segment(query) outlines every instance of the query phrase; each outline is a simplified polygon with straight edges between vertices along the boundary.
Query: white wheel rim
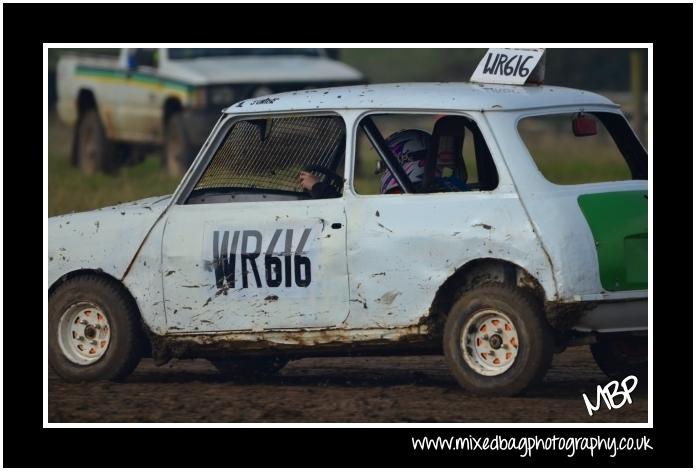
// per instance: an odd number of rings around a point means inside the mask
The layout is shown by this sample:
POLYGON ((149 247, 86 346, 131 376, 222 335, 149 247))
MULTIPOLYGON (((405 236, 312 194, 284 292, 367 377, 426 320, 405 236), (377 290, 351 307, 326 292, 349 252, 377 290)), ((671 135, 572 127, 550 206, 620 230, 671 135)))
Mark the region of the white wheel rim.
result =
POLYGON ((505 372, 514 364, 519 348, 519 337, 515 326, 507 315, 500 311, 492 309, 487 309, 475 313, 468 321, 462 330, 461 337, 461 345, 462 355, 466 363, 476 372, 485 376, 496 376, 505 372))
POLYGON ((58 342, 62 352, 71 362, 81 365, 88 365, 97 362, 106 352, 109 346, 111 329, 107 316, 100 307, 92 303, 82 302, 73 305, 66 309, 60 319, 58 327, 58 342))

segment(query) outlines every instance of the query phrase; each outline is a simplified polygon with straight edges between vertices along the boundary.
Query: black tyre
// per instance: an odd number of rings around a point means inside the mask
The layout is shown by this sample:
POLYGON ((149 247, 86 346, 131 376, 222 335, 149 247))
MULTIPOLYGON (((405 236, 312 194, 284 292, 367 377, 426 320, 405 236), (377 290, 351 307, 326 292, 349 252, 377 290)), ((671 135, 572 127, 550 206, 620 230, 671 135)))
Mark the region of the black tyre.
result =
POLYGON ((141 329, 138 310, 133 300, 117 282, 108 278, 94 275, 85 275, 70 279, 56 289, 49 297, 49 339, 48 348, 50 365, 59 376, 69 382, 105 380, 121 380, 128 376, 137 366, 145 350, 146 340, 141 329))
POLYGON ((286 359, 278 357, 260 357, 256 358, 215 359, 209 361, 226 377, 231 378, 246 378, 273 375, 282 369, 288 362, 286 359))
POLYGON ((529 293, 516 287, 502 284, 487 284, 464 292, 451 308, 445 325, 443 347, 447 364, 461 386, 474 395, 511 396, 517 394, 530 385, 541 380, 550 366, 553 354, 553 333, 545 318, 539 302, 529 293))
POLYGON ((76 136, 76 165, 84 174, 91 175, 99 172, 112 173, 118 169, 118 163, 116 159, 114 144, 108 140, 106 135, 97 110, 93 109, 85 112, 79 121, 76 136))
POLYGON ((181 177, 188 169, 195 157, 195 149, 191 142, 185 127, 182 115, 178 113, 171 116, 167 121, 165 129, 163 156, 163 162, 170 176, 181 177))
POLYGON ((647 336, 635 336, 625 335, 623 336, 615 336, 600 338, 599 342, 591 345, 591 351, 597 365, 605 374, 611 378, 622 379, 629 375, 634 375, 638 378, 640 382, 647 379, 648 361, 648 341, 647 336))

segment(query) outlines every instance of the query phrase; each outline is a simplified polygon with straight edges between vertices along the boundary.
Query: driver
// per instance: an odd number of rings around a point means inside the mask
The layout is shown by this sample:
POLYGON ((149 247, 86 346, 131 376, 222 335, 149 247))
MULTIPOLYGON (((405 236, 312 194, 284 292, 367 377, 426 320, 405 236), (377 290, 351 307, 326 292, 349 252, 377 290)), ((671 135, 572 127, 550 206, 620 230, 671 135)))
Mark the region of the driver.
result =
MULTIPOLYGON (((395 133, 389 136, 386 140, 386 144, 402 166, 409 179, 414 185, 418 185, 422 182, 425 172, 425 167, 432 138, 428 132, 417 129, 407 129, 395 133)), ((381 194, 396 194, 403 193, 396 179, 389 170, 385 170, 381 177, 381 194)))
MULTIPOLYGON (((429 152, 433 145, 431 133, 418 129, 405 129, 397 132, 389 136, 386 140, 387 145, 402 166, 410 181, 417 187, 422 183, 425 175, 425 169, 429 152)), ((443 169, 452 165, 454 154, 450 155, 441 149, 435 170, 433 187, 441 191, 468 191, 467 185, 456 176, 443 177, 443 169)), ((385 170, 381 177, 381 194, 399 194, 403 192, 395 178, 389 170, 385 170)))
POLYGON ((308 191, 312 197, 318 199, 339 197, 340 195, 334 187, 327 183, 320 181, 318 177, 306 171, 300 171, 299 178, 300 184, 304 190, 308 191))

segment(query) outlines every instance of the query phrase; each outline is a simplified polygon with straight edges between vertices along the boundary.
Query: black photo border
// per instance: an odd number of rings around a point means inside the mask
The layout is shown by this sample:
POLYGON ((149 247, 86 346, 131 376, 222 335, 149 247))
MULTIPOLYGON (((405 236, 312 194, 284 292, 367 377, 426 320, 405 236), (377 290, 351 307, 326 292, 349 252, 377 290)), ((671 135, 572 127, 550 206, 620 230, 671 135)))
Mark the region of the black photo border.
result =
POLYGON ((75 460, 73 453, 66 453, 75 443, 105 444, 99 463, 112 467, 234 467, 245 466, 302 467, 504 467, 692 467, 692 416, 692 313, 680 306, 679 297, 670 293, 691 292, 691 277, 677 265, 688 256, 666 254, 668 234, 673 236, 671 247, 689 236, 691 225, 669 222, 668 201, 681 210, 689 186, 676 176, 691 168, 693 157, 692 5, 636 4, 442 4, 138 4, 3 4, 4 188, 4 366, 4 465, 15 467, 87 467, 91 460, 75 460), (654 427, 650 429, 616 428, 421 429, 364 427, 356 428, 233 428, 128 428, 124 429, 42 428, 41 348, 26 349, 26 337, 18 334, 18 327, 37 329, 40 312, 24 308, 24 301, 38 299, 41 274, 31 266, 42 257, 41 229, 34 220, 43 199, 34 181, 41 173, 42 142, 37 136, 43 101, 38 91, 43 79, 41 55, 44 43, 101 42, 295 42, 330 43, 463 42, 490 43, 537 42, 650 43, 654 46, 654 148, 664 166, 651 177, 659 193, 654 201, 654 291, 659 300, 654 311, 654 427), (497 433, 506 436, 648 436, 653 449, 646 452, 624 452, 611 459, 607 454, 565 456, 565 452, 535 452, 532 458, 519 458, 519 452, 414 451, 411 438, 425 436, 492 436, 497 433), (682 328, 673 332, 666 316, 676 313, 682 328))

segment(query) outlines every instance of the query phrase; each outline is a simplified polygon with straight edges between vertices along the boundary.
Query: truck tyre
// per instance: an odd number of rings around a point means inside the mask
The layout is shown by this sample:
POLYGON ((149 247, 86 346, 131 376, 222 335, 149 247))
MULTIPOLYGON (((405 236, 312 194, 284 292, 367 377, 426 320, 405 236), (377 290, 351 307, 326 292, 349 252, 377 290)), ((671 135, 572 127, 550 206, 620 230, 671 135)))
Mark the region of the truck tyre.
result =
POLYGON ((48 317, 49 335, 48 348, 49 363, 55 372, 65 381, 72 382, 107 380, 123 380, 136 368, 146 348, 146 340, 141 329, 138 310, 133 300, 117 282, 106 277, 93 275, 82 275, 68 280, 49 295, 48 317))
POLYGON ((443 343, 444 354, 449 368, 461 386, 474 395, 485 396, 514 396, 529 386, 541 380, 550 366, 553 354, 554 341, 551 328, 546 321, 540 303, 529 293, 515 286, 497 283, 479 286, 463 292, 455 302, 448 315, 444 330, 443 343))
POLYGON ((601 337, 597 343, 591 345, 591 352, 597 365, 608 377, 622 380, 629 375, 635 375, 640 382, 647 380, 648 360, 648 341, 647 336, 636 336, 625 335, 621 336, 601 337))
POLYGON ((86 111, 79 121, 76 136, 76 162, 79 169, 86 175, 92 175, 98 172, 112 173, 117 170, 118 166, 115 157, 115 152, 114 145, 107 138, 98 113, 94 108, 86 111))
POLYGON ((278 357, 259 357, 257 358, 214 359, 210 359, 211 362, 223 376, 231 379, 238 378, 244 378, 273 375, 282 369, 288 362, 286 359, 278 357))
POLYGON ((185 127, 182 115, 177 112, 168 119, 165 126, 164 161, 169 175, 175 177, 181 177, 187 170, 195 157, 195 150, 191 142, 185 127))

